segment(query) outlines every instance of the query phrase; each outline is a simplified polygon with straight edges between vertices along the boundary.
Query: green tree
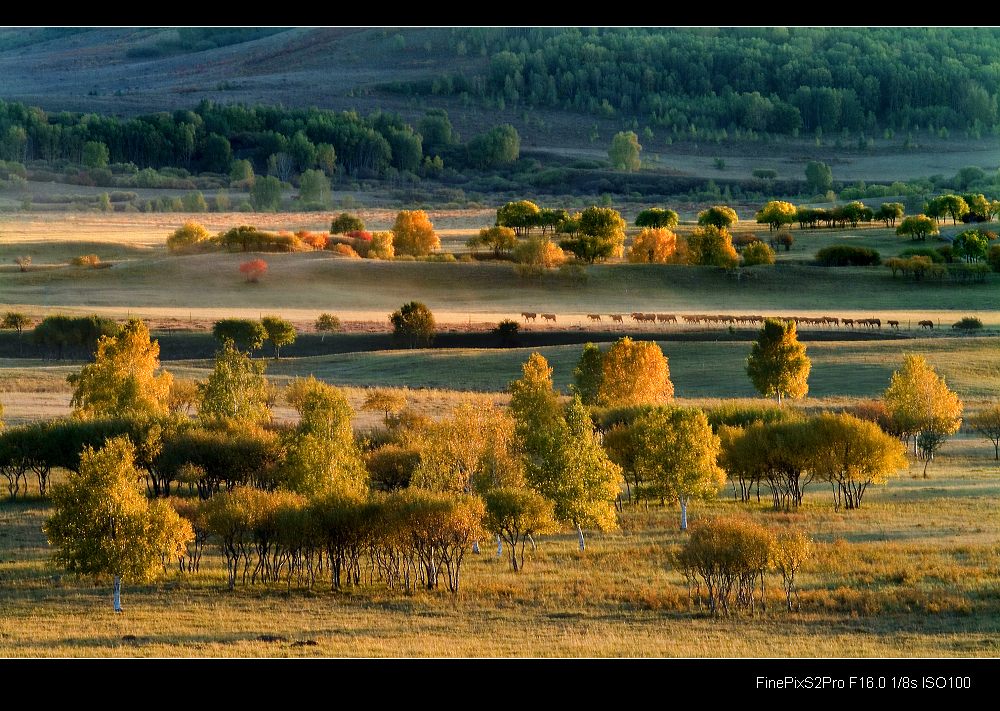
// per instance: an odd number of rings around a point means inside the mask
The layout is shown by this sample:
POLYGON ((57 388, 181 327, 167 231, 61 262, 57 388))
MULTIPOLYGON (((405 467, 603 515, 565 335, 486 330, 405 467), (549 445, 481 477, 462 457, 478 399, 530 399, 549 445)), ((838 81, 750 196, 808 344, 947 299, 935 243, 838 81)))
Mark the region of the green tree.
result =
POLYGON ((502 124, 491 129, 485 133, 475 137, 468 144, 466 150, 467 160, 472 167, 485 170, 509 164, 517 160, 519 156, 520 144, 520 138, 516 129, 509 124, 502 124))
POLYGON ((612 530, 617 527, 615 504, 622 475, 621 468, 609 459, 602 446, 585 407, 576 395, 552 434, 553 446, 538 466, 527 466, 527 476, 530 486, 553 502, 557 519, 573 525, 577 531, 580 551, 585 550, 584 527, 595 527, 601 530, 612 530))
POLYGON ((367 490, 368 476, 360 451, 355 443, 351 423, 353 411, 342 390, 311 377, 294 379, 285 390, 286 401, 300 414, 298 424, 287 440, 284 466, 286 486, 293 491, 314 496, 335 491, 343 495, 362 496, 367 490))
POLYGON ((909 236, 915 240, 925 240, 927 236, 935 236, 939 234, 939 230, 935 220, 923 214, 904 217, 900 224, 896 229, 896 234, 902 236, 909 236))
POLYGON ((273 398, 272 388, 264 375, 265 361, 254 361, 246 354, 237 349, 227 338, 216 355, 213 370, 206 381, 197 384, 200 397, 199 410, 199 419, 208 426, 250 426, 267 423, 271 420, 270 402, 273 398))
POLYGON ((300 171, 306 171, 315 165, 317 152, 315 145, 311 142, 303 131, 297 131, 289 142, 287 151, 294 162, 296 167, 300 171))
POLYGON ((182 196, 182 205, 185 212, 208 212, 208 206, 203 194, 199 191, 191 191, 182 196))
POLYGON ((875 218, 880 221, 884 222, 886 227, 895 227, 896 221, 904 216, 904 207, 901 203, 889 202, 881 204, 878 210, 875 214, 875 218))
POLYGON ((634 341, 628 337, 623 337, 614 343, 602 358, 601 377, 596 400, 601 406, 616 407, 665 403, 673 398, 674 390, 670 377, 667 359, 658 344, 652 341, 634 341))
POLYGON ((523 200, 515 202, 509 202, 496 210, 496 226, 512 228, 517 236, 527 235, 533 227, 537 226, 541 211, 535 203, 527 200, 523 200))
POLYGON ((433 339, 436 332, 436 324, 432 313, 427 306, 419 302, 412 301, 405 304, 388 317, 393 326, 395 338, 408 344, 411 349, 420 345, 429 346, 433 339))
POLYGON ((728 268, 735 267, 739 261, 739 257, 733 246, 731 234, 726 230, 711 226, 696 228, 687 239, 687 258, 691 264, 705 266, 714 266, 728 268))
POLYGON ((363 231, 365 228, 365 223, 359 217, 343 212, 331 221, 330 234, 344 234, 354 231, 363 231))
POLYGON ((393 241, 396 253, 405 255, 424 256, 440 248, 440 239, 425 211, 421 210, 403 211, 398 213, 392 230, 394 236, 393 241))
POLYGON ((329 202, 331 194, 330 181, 326 174, 321 170, 307 170, 301 174, 299 181, 299 197, 300 201, 306 209, 324 209, 329 202))
POLYGON ((457 139, 447 113, 444 109, 429 109, 418 125, 418 129, 423 138, 423 144, 427 151, 428 155, 434 154, 441 155, 443 150, 447 149, 456 143, 457 139))
POLYGON ((248 188, 255 182, 255 176, 252 164, 249 160, 241 159, 233 162, 229 175, 231 184, 239 184, 248 188))
POLYGON ((277 316, 262 316, 261 323, 266 333, 266 340, 270 341, 274 349, 275 359, 280 359, 280 349, 287 345, 291 345, 296 339, 297 333, 292 323, 277 316))
POLYGON ((621 257, 624 251, 625 231, 626 223, 618 211, 612 208, 591 206, 579 214, 578 227, 573 236, 560 241, 560 247, 574 253, 579 258, 591 263, 598 259, 602 260, 612 256, 621 257))
POLYGON ((736 212, 730 207, 723 205, 717 205, 703 211, 698 214, 698 224, 702 226, 713 226, 727 229, 738 223, 738 217, 736 212))
POLYGON ((163 561, 175 559, 185 554, 187 544, 194 536, 191 525, 179 516, 169 504, 161 500, 148 501, 136 484, 142 476, 135 466, 135 448, 126 437, 112 438, 98 451, 88 447, 82 452, 79 472, 52 489, 53 513, 43 527, 48 541, 54 549, 53 558, 69 571, 78 574, 113 576, 113 602, 115 612, 122 612, 120 596, 122 579, 143 583, 165 570, 163 561))
POLYGON ((93 141, 86 141, 82 148, 82 162, 85 167, 93 169, 106 168, 109 161, 109 153, 107 145, 101 142, 93 141))
POLYGON ((687 510, 691 499, 710 499, 715 497, 726 481, 724 473, 717 464, 720 447, 719 437, 714 434, 704 412, 697 409, 660 407, 640 416, 633 426, 638 447, 634 464, 641 478, 652 489, 651 496, 678 501, 681 511, 681 530, 687 530, 687 510))
POLYGON ((484 496, 486 511, 484 527, 508 544, 511 566, 514 572, 523 571, 525 543, 534 536, 555 530, 556 526, 553 502, 531 489, 522 487, 500 487, 489 490, 484 496))
POLYGON ((280 209, 282 184, 280 180, 273 176, 266 176, 255 179, 250 192, 250 200, 254 210, 260 212, 274 212, 280 209))
POLYGON ((98 342, 94 363, 83 366, 79 373, 72 374, 66 379, 74 389, 71 404, 77 416, 89 418, 102 417, 155 418, 167 415, 172 375, 168 372, 160 370, 159 343, 151 338, 144 321, 132 318, 116 336, 102 336, 98 342))
POLYGON ((477 236, 470 238, 467 242, 467 246, 474 248, 481 246, 489 247, 497 258, 505 254, 510 254, 517 244, 517 239, 515 231, 508 227, 496 227, 484 228, 480 230, 477 236))
POLYGON ((213 336, 221 342, 229 341, 242 352, 250 352, 260 349, 268 336, 268 331, 260 321, 249 319, 223 319, 214 323, 212 331, 213 336))
POLYGON ((613 138, 608 153, 612 166, 616 169, 631 172, 639 170, 641 164, 640 155, 642 148, 638 141, 638 136, 632 131, 624 131, 616 134, 613 138))
POLYGON ((969 213, 969 207, 964 198, 958 195, 950 194, 938 197, 938 204, 943 214, 949 215, 952 219, 954 224, 965 215, 969 213))
POLYGON ((31 325, 31 320, 29 316, 21 312, 9 311, 3 314, 2 320, 0 320, 0 328, 15 330, 20 338, 24 329, 31 325))
POLYGON ((779 228, 783 225, 792 224, 798 218, 799 210, 795 206, 787 202, 774 200, 767 203, 756 213, 755 218, 759 224, 768 224, 770 232, 779 228))
POLYGON ((508 387, 511 397, 509 406, 516 422, 516 433, 530 465, 539 467, 542 460, 548 456, 554 445, 553 434, 563 418, 562 409, 552 381, 552 369, 545 358, 539 353, 532 353, 522 367, 522 377, 511 382, 508 387))
POLYGON ((330 143, 321 143, 316 145, 316 163, 325 175, 332 177, 336 172, 336 159, 337 157, 335 148, 330 143))
POLYGON ((328 313, 322 313, 316 320, 314 326, 315 330, 321 334, 321 343, 327 333, 334 333, 338 332, 343 328, 340 319, 335 315, 328 313))
POLYGON ((915 436, 915 449, 924 463, 923 476, 927 479, 927 466, 946 438, 959 430, 963 405, 958 395, 949 389, 945 381, 922 356, 906 355, 901 368, 892 374, 889 386, 883 396, 885 404, 900 432, 906 437, 915 436))
POLYGON ((963 258, 968 262, 977 262, 986 260, 988 254, 989 244, 989 238, 977 229, 972 229, 964 231, 956 236, 951 243, 956 257, 963 258))
POLYGON ((598 346, 592 343, 587 343, 584 347, 580 358, 573 372, 574 383, 571 390, 579 396, 585 405, 597 405, 603 374, 604 355, 598 346))
POLYGON ((797 339, 795 322, 772 319, 766 319, 757 339, 752 346, 746 365, 746 371, 756 389, 765 397, 775 396, 780 405, 782 395, 794 398, 803 398, 808 391, 807 381, 811 366, 805 347, 797 339))
POLYGON ((969 424, 972 429, 986 437, 994 444, 995 450, 995 460, 1000 460, 1000 405, 994 404, 977 413, 969 418, 969 424))
POLYGON ((640 211, 637 215, 635 221, 635 226, 642 228, 644 227, 655 228, 672 228, 677 226, 678 222, 678 215, 674 210, 654 207, 640 211))
POLYGON ((807 189, 814 194, 823 194, 832 189, 833 181, 831 168, 827 164, 817 161, 809 161, 806 166, 805 171, 805 176, 807 184, 807 189))

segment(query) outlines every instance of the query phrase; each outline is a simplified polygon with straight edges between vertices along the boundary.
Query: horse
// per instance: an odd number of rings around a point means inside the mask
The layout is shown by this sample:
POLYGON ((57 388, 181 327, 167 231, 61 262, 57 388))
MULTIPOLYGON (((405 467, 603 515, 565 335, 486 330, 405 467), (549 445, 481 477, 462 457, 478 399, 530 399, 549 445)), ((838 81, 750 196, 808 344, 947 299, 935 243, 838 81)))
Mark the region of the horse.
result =
POLYGON ((524 319, 526 323, 529 320, 534 321, 537 317, 537 313, 529 312, 521 312, 521 315, 524 319))
POLYGON ((888 326, 889 326, 895 329, 898 329, 899 325, 899 321, 897 320, 888 320, 887 322, 888 326))
POLYGON ((611 314, 610 317, 614 323, 615 322, 623 323, 623 315, 621 314, 611 314))
POLYGON ((550 321, 555 322, 556 320, 556 316, 555 314, 547 313, 542 313, 541 316, 542 317, 544 321, 550 321))
POLYGON ((587 318, 591 320, 592 321, 601 321, 602 319, 600 314, 587 314, 587 318))
POLYGON ((934 325, 933 321, 929 320, 922 320, 917 323, 922 328, 934 329, 934 325))

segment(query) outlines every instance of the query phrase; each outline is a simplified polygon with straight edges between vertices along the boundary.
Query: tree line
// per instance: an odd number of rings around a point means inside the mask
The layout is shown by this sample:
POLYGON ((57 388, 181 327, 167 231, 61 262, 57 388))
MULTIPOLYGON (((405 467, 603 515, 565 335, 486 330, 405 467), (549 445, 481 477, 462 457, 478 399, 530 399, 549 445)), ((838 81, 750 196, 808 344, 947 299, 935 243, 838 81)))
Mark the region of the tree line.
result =
POLYGON ((452 30, 451 49, 459 55, 479 55, 490 58, 481 72, 457 71, 435 79, 393 83, 387 88, 412 94, 466 94, 488 100, 492 105, 558 108, 606 116, 641 117, 653 128, 662 127, 676 137, 709 130, 786 134, 852 131, 873 134, 884 129, 907 130, 946 128, 993 130, 997 124, 997 95, 992 67, 1000 48, 996 35, 989 30, 972 28, 743 28, 679 29, 631 28, 465 28, 452 30))

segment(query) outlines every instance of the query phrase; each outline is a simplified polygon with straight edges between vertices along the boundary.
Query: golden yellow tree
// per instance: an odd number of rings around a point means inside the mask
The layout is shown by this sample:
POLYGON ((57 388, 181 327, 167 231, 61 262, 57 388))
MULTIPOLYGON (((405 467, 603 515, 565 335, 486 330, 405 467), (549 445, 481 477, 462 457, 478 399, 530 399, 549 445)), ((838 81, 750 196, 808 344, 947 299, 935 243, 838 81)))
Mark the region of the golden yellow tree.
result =
POLYGON ((783 395, 793 398, 803 398, 808 391, 807 381, 811 366, 805 347, 797 339, 795 322, 772 319, 766 319, 762 328, 747 360, 746 371, 756 389, 766 397, 776 396, 779 405, 783 395))
POLYGON ((404 409, 407 403, 406 395, 400 392, 384 389, 375 389, 368 392, 362 405, 362 409, 366 411, 375 411, 384 413, 384 420, 387 427, 390 423, 390 418, 404 409))
POLYGON ((927 466, 946 438, 959 430, 964 405, 957 394, 950 390, 944 380, 922 356, 906 355, 901 368, 892 374, 890 384, 883 396, 886 405, 900 431, 907 437, 915 436, 914 447, 924 464, 923 475, 926 479, 927 466))
POLYGON ((612 407, 645 404, 662 404, 673 398, 674 390, 670 377, 667 359, 658 345, 651 341, 634 341, 627 336, 613 344, 603 358, 602 375, 597 398, 599 404, 612 407))
POLYGON ((642 230, 634 239, 626 254, 627 260, 633 263, 666 263, 672 261, 677 253, 677 236, 671 230, 664 228, 648 228, 642 230))
POLYGON ((696 228, 687 239, 687 259, 691 265, 714 266, 729 268, 734 267, 739 263, 739 257, 732 243, 731 234, 724 228, 709 225, 696 228))
POLYGON ((98 343, 94 362, 83 367, 79 373, 72 374, 66 379, 75 388, 71 401, 75 415, 82 417, 158 417, 168 414, 172 377, 167 371, 160 371, 159 343, 151 339, 144 321, 132 318, 116 337, 102 336, 98 343))
POLYGON ((423 256, 440 247, 440 240, 427 214, 422 209, 413 211, 402 211, 398 213, 392 230, 394 237, 393 241, 396 253, 406 255, 423 256))

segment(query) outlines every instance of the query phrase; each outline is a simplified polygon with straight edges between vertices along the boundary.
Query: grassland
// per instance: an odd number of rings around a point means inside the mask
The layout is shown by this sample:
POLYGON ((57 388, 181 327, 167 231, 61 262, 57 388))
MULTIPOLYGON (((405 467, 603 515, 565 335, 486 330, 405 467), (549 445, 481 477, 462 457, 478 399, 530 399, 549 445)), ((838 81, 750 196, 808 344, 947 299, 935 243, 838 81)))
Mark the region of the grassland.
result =
MULTIPOLYGON (((245 284, 237 269, 245 254, 169 256, 164 247, 166 236, 187 217, 182 215, 42 216, 26 219, 6 217, 0 224, 0 264, 10 264, 0 284, 0 303, 27 310, 38 317, 53 312, 98 312, 121 318, 131 315, 212 320, 224 316, 257 316, 263 312, 277 312, 295 321, 310 323, 322 310, 337 313, 341 318, 385 322, 385 315, 412 298, 427 303, 442 323, 493 322, 527 311, 556 312, 562 325, 585 325, 587 313, 647 311, 824 315, 857 318, 876 316, 912 323, 928 318, 948 324, 965 315, 978 315, 985 323, 1000 325, 1000 292, 995 275, 984 285, 925 284, 894 279, 886 268, 818 268, 804 263, 821 247, 838 241, 876 247, 887 257, 911 245, 883 229, 794 231, 798 243, 791 252, 780 252, 778 265, 750 269, 751 278, 736 281, 720 270, 677 266, 613 264, 588 267, 584 284, 553 275, 540 280, 521 278, 509 263, 379 262, 338 258, 327 252, 266 255, 270 271, 260 284, 245 284), (90 253, 115 264, 111 269, 89 270, 67 266, 71 257, 90 253), (19 273, 10 261, 25 254, 33 257, 32 271, 19 273)), ((487 210, 433 212, 430 217, 446 231, 445 249, 462 249, 467 235, 493 218, 487 210)), ((253 221, 269 229, 324 229, 327 219, 312 212, 287 215, 253 216, 253 221)), ((249 221, 244 213, 194 216, 216 230, 249 221)), ((375 226, 390 224, 392 211, 361 212, 375 226)))
MULTIPOLYGON (((343 592, 285 590, 284 584, 226 592, 222 559, 211 550, 198 574, 183 578, 173 572, 159 585, 125 587, 123 616, 111 613, 109 584, 76 579, 50 566, 40 528, 47 506, 39 501, 0 504, 0 654, 7 656, 909 656, 996 656, 1000 650, 1000 514, 1000 481, 988 446, 962 438, 948 444, 927 481, 905 475, 870 492, 861 511, 836 513, 821 486, 808 489, 803 511, 784 515, 751 505, 751 515, 770 526, 803 526, 817 541, 815 558, 801 577, 801 611, 783 613, 778 588, 772 580, 768 611, 753 618, 710 619, 690 606, 682 576, 669 564, 669 554, 683 539, 676 530, 677 512, 669 508, 625 509, 619 532, 592 533, 586 553, 577 552, 572 534, 544 538, 522 574, 510 573, 506 562, 486 554, 467 558, 462 592, 401 594, 375 588, 343 592)), ((718 502, 694 507, 695 517, 743 509, 724 495, 718 502)))
MULTIPOLYGON (((468 557, 463 592, 405 594, 376 587, 343 592, 286 590, 283 585, 225 591, 224 565, 212 549, 199 574, 125 589, 125 615, 112 615, 107 582, 73 578, 49 564, 41 528, 49 504, 39 500, 0 503, 0 656, 995 656, 1000 653, 1000 473, 990 444, 965 432, 948 442, 923 481, 916 466, 870 494, 859 512, 834 512, 827 490, 813 484, 801 512, 774 513, 754 502, 749 514, 773 527, 801 526, 817 539, 816 556, 801 578, 801 611, 785 614, 774 580, 767 612, 753 618, 710 619, 690 605, 682 577, 670 564, 670 554, 682 541, 672 507, 625 508, 619 532, 593 533, 582 555, 569 533, 545 537, 522 575, 488 554, 468 557)), ((903 323, 899 339, 808 341, 813 366, 807 409, 833 408, 880 393, 905 352, 924 354, 973 410, 1000 397, 996 328, 1000 326, 1000 298, 995 279, 981 286, 929 285, 893 280, 885 269, 822 269, 801 263, 822 246, 839 240, 878 248, 886 257, 910 245, 882 229, 794 231, 797 246, 772 269, 753 269, 757 277, 739 282, 710 269, 612 264, 588 268, 586 282, 524 280, 506 263, 357 262, 319 253, 266 255, 271 270, 261 285, 244 285, 235 268, 245 255, 168 256, 163 240, 187 215, 79 215, 0 218, 0 264, 28 252, 37 268, 26 273, 0 267, 0 305, 40 316, 58 311, 205 323, 222 316, 278 313, 304 326, 323 310, 383 329, 386 314, 411 298, 428 302, 445 329, 492 322, 524 310, 556 312, 559 328, 585 330, 591 312, 751 313, 896 318, 903 323), (944 327, 964 315, 977 315, 989 326, 982 337, 956 337, 947 327, 929 334, 915 329, 916 321, 929 317, 944 327), (70 257, 92 252, 115 264, 111 269, 81 270, 65 266, 70 257)), ((462 399, 497 400, 531 350, 527 348, 384 351, 282 359, 268 364, 268 373, 279 386, 293 376, 312 375, 345 387, 359 431, 378 425, 379 415, 359 410, 367 386, 403 387, 416 410, 437 417, 462 399)), ((699 341, 661 340, 680 403, 701 405, 754 394, 742 368, 750 342, 719 327, 699 341)), ((67 414, 70 392, 64 378, 81 363, 8 358, 0 361, 0 399, 8 425, 67 414)), ((324 229, 327 215, 199 215, 212 231, 249 221, 270 229, 324 229)), ((490 211, 449 211, 430 215, 444 231, 446 249, 459 249, 470 232, 491 220, 490 211)), ((554 367, 556 385, 565 390, 581 347, 539 347, 554 367)), ((178 376, 204 378, 209 360, 171 360, 164 364, 178 376)), ((694 506, 694 517, 743 509, 724 491, 718 501, 694 506)), ((393 211, 372 209, 361 214, 375 228, 390 224, 393 211)), ((289 422, 294 414, 279 402, 275 418, 289 422)))

